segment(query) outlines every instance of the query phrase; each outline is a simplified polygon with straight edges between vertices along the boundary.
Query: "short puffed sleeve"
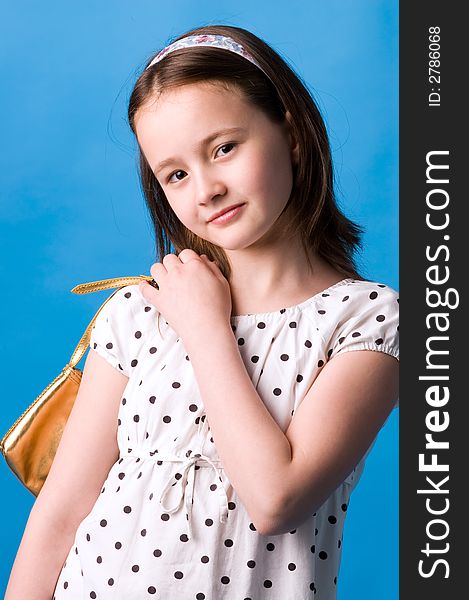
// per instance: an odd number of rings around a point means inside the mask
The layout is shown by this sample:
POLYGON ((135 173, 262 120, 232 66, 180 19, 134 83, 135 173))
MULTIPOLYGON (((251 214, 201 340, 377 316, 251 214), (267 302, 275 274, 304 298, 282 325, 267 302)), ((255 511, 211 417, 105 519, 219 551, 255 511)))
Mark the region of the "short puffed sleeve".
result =
POLYGON ((384 352, 399 360, 399 295, 394 289, 381 283, 377 283, 359 280, 354 280, 347 285, 342 287, 335 300, 340 307, 329 343, 329 359, 340 353, 357 350, 370 350, 384 352))
POLYGON ((133 324, 136 305, 141 298, 137 285, 130 285, 117 290, 99 312, 90 336, 90 348, 95 351, 116 369, 128 377, 131 369, 132 353, 133 324))

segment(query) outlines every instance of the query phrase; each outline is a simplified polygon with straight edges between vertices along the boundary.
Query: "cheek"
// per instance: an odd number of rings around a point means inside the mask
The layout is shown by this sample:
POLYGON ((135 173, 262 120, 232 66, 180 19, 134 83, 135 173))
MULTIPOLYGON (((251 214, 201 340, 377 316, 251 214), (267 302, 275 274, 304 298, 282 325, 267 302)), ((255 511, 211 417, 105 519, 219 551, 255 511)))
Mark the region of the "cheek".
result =
POLYGON ((270 201, 286 202, 289 197, 293 183, 292 170, 289 152, 282 147, 276 147, 274 151, 261 153, 249 160, 246 165, 241 179, 247 192, 262 196, 267 196, 270 201))

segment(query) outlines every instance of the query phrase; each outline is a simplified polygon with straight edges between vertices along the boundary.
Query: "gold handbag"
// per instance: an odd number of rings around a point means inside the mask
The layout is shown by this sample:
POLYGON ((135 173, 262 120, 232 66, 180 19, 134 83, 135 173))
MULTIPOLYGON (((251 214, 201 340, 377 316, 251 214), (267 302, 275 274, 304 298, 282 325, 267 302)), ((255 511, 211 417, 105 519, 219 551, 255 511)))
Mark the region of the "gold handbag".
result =
POLYGON ((98 315, 106 303, 124 286, 138 283, 144 279, 156 286, 152 276, 141 275, 130 277, 122 277, 81 284, 70 290, 77 294, 84 294, 101 290, 117 288, 100 307, 86 329, 73 353, 69 362, 55 379, 43 391, 10 428, 0 442, 0 449, 9 467, 18 478, 33 494, 37 496, 49 472, 66 423, 78 393, 83 371, 76 367, 88 348, 91 331, 98 315))

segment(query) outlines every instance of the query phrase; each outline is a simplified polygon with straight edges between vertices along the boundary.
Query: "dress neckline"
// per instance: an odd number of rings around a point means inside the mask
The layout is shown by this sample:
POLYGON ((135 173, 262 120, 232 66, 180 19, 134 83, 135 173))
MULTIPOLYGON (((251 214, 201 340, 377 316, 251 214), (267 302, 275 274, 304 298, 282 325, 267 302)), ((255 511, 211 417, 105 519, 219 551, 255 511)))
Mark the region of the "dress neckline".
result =
POLYGON ((300 303, 274 311, 259 313, 251 313, 231 316, 230 319, 235 322, 244 319, 269 318, 275 315, 287 314, 301 310, 313 301, 318 297, 331 291, 347 283, 351 283, 357 280, 353 278, 345 278, 318 292, 300 303))

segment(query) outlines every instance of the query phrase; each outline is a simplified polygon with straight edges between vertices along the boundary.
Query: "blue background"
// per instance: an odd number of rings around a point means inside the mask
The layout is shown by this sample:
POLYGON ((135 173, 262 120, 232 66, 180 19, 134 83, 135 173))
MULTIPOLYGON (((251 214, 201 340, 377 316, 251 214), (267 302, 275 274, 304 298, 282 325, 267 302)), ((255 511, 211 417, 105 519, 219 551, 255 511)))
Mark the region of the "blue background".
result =
MULTIPOLYGON (((264 39, 286 59, 314 92, 327 124, 334 154, 340 204, 349 217, 366 226, 365 249, 359 260, 364 276, 398 289, 398 3, 381 0, 346 0, 274 2, 270 0, 223 2, 211 0, 161 2, 109 0, 72 2, 22 0, 3 4, 0 37, 2 148, 0 159, 0 224, 2 337, 0 343, 3 397, 0 418, 0 435, 4 434, 13 422, 65 365, 81 334, 107 292, 77 297, 68 291, 78 283, 111 277, 147 273, 155 258, 151 224, 137 180, 135 144, 125 123, 126 105, 131 88, 147 57, 174 36, 198 25, 222 23, 245 27, 264 39)), ((350 502, 346 523, 338 588, 338 600, 395 600, 398 596, 398 410, 394 410, 381 432, 350 502)), ((0 526, 2 533, 0 569, 0 591, 4 591, 34 498, 0 461, 0 526)))

